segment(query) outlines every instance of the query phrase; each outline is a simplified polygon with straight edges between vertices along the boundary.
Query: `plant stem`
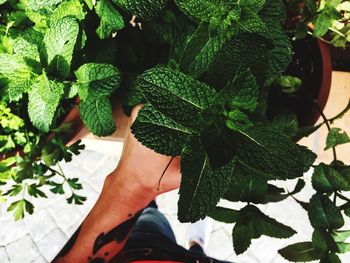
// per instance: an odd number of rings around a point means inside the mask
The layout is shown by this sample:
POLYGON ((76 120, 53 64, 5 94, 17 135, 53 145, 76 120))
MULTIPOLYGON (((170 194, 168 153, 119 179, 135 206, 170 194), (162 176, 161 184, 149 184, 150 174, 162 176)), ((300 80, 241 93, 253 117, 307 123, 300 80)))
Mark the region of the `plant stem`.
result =
POLYGON ((336 193, 337 196, 341 199, 345 201, 350 202, 350 199, 346 197, 339 193, 336 193))
POLYGON ((157 192, 158 191, 160 190, 160 185, 163 178, 167 170, 172 162, 174 158, 175 157, 172 157, 164 170, 158 182, 157 192))

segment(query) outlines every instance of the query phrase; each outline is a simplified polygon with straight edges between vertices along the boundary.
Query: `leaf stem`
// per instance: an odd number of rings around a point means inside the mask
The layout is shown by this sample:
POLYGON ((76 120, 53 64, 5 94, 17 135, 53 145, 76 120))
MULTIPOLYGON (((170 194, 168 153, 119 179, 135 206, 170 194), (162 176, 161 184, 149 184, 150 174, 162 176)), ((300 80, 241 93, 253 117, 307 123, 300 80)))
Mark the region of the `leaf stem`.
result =
POLYGON ((160 185, 163 178, 166 172, 174 159, 174 155, 173 158, 172 156, 169 162, 165 168, 158 182, 157 191, 160 191, 160 185))

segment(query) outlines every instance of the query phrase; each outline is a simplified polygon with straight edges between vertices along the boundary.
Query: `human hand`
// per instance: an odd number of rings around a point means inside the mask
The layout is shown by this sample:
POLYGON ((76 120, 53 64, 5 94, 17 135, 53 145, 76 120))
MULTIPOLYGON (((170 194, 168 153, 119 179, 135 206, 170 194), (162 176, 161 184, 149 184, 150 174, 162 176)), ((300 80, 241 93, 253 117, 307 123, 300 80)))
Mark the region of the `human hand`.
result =
POLYGON ((144 146, 139 142, 137 140, 131 132, 130 127, 132 122, 136 119, 138 111, 140 110, 142 106, 138 106, 133 110, 132 115, 131 122, 125 136, 123 152, 116 171, 112 174, 112 178, 114 177, 125 182, 132 187, 133 191, 138 191, 144 194, 145 198, 151 198, 152 201, 159 194, 179 188, 181 179, 180 174, 180 161, 179 157, 170 157, 159 154, 144 146))

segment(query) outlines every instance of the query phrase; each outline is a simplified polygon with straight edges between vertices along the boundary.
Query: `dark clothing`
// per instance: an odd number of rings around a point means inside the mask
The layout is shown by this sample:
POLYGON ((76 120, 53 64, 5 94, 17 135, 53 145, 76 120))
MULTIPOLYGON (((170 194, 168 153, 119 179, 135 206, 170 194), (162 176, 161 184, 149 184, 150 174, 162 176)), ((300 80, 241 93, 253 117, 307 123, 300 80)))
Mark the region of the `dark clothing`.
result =
POLYGON ((176 261, 190 263, 225 263, 225 261, 221 261, 210 258, 204 255, 204 253, 199 250, 198 252, 194 251, 190 251, 178 245, 177 245, 175 237, 170 225, 166 218, 156 209, 152 207, 148 207, 143 212, 132 230, 124 248, 112 261, 116 263, 125 263, 140 260, 153 260, 176 261))

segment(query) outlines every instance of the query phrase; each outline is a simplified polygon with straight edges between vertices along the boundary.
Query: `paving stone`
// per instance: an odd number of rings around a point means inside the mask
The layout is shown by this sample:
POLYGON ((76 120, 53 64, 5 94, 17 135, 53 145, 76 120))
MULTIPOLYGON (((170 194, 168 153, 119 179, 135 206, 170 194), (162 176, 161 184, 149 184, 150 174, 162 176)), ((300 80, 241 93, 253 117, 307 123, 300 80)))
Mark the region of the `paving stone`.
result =
POLYGON ((44 257, 40 255, 38 256, 34 259, 31 261, 29 262, 34 263, 49 263, 49 261, 44 258, 44 257))
POLYGON ((25 237, 21 238, 18 240, 7 245, 6 248, 9 257, 11 262, 15 263, 28 262, 38 257, 39 257, 40 253, 37 248, 34 242, 29 235, 28 233, 25 237))
POLYGON ((29 233, 34 241, 38 241, 57 227, 57 224, 53 219, 47 210, 42 210, 35 213, 31 216, 27 217, 24 218, 25 226, 26 224, 29 233))
POLYGON ((64 234, 60 229, 55 229, 36 243, 37 246, 43 256, 47 261, 51 262, 58 253, 66 243, 67 242, 67 238, 64 234))
POLYGON ((88 199, 83 204, 75 207, 81 211, 81 216, 84 217, 87 215, 92 208, 96 202, 98 198, 99 194, 88 182, 84 182, 86 183, 83 183, 83 189, 81 193, 81 194, 88 199))
POLYGON ((17 221, 16 223, 12 217, 5 217, 5 219, 0 218, 0 226, 1 224, 0 233, 0 245, 2 246, 15 241, 23 237, 27 234, 27 230, 23 221, 17 221))
POLYGON ((61 202, 54 204, 48 208, 49 212, 58 226, 62 231, 65 231, 74 224, 78 221, 80 221, 82 217, 82 214, 77 205, 71 204, 66 203, 68 202, 61 202))
POLYGON ((0 262, 2 263, 6 263, 10 262, 9 259, 8 255, 6 251, 6 248, 4 247, 0 247, 0 262))
POLYGON ((105 154, 95 151, 87 150, 83 150, 80 155, 74 157, 73 163, 74 161, 76 166, 77 165, 77 161, 80 165, 78 166, 82 168, 90 174, 93 174, 96 170, 98 168, 104 163, 106 156, 105 154))
POLYGON ((221 228, 216 231, 212 232, 210 240, 208 246, 207 251, 207 255, 215 258, 221 260, 223 260, 230 256, 233 252, 232 242, 232 238, 229 237, 224 229, 221 228))

